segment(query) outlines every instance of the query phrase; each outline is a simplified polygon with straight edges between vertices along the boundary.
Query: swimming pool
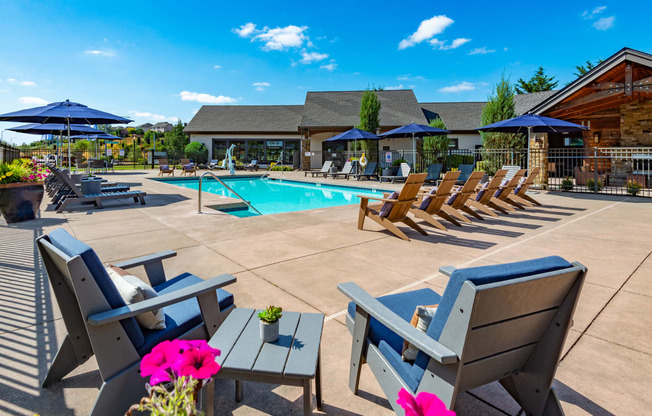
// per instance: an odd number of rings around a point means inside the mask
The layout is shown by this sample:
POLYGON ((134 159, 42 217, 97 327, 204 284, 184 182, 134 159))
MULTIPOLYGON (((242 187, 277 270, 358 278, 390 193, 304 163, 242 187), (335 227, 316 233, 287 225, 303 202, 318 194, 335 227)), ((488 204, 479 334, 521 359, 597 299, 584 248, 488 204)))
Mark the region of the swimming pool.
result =
MULTIPOLYGON (((315 183, 309 183, 289 180, 263 179, 256 177, 246 177, 228 178, 220 177, 224 182, 236 192, 249 202, 264 215, 346 205, 359 204, 360 200, 356 195, 365 195, 377 197, 382 197, 382 193, 387 191, 368 188, 360 188, 344 186, 337 186, 315 183)), ((202 182, 202 191, 224 196, 238 198, 213 178, 204 178, 202 182)), ((198 190, 199 184, 198 178, 175 180, 157 179, 161 181, 186 188, 198 190)), ((257 214, 249 209, 227 210, 227 213, 240 217, 256 216, 257 214)))

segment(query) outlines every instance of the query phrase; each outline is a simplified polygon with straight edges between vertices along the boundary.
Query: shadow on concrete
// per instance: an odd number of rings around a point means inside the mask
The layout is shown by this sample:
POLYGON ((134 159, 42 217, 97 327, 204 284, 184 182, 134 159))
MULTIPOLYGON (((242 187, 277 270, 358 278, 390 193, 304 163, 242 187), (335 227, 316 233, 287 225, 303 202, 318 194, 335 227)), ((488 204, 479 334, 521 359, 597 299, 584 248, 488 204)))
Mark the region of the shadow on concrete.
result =
POLYGON ((553 386, 558 396, 560 401, 572 404, 582 409, 591 415, 596 416, 615 416, 615 415, 594 402, 558 380, 554 380, 553 386))

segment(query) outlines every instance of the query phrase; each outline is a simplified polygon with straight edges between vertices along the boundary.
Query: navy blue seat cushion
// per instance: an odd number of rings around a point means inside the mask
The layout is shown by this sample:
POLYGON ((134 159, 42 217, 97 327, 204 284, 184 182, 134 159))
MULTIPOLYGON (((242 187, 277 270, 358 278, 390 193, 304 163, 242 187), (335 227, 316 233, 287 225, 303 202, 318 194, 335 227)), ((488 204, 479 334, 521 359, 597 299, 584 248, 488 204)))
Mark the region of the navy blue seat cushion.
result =
POLYGON ((495 191, 494 197, 499 198, 502 193, 505 189, 506 188, 501 188, 507 185, 510 181, 509 179, 504 179, 500 185, 502 187, 495 191))
POLYGON ((406 383, 413 393, 417 391, 419 380, 415 379, 412 374, 412 363, 408 362, 402 360, 401 354, 396 351, 384 341, 380 341, 378 347, 380 352, 392 366, 406 383))
MULTIPOLYGON (((570 263, 558 256, 550 256, 537 259, 497 265, 458 269, 453 272, 447 285, 432 322, 427 330, 426 334, 435 340, 439 339, 456 300, 464 282, 469 281, 478 286, 533 275, 550 272, 572 267, 570 263)), ((430 358, 419 350, 412 371, 412 376, 420 381, 430 358)))
MULTIPOLYGON (((97 285, 102 292, 110 307, 114 309, 126 306, 125 302, 115 287, 99 258, 90 246, 78 240, 72 236, 63 229, 59 228, 51 232, 48 236, 49 241, 58 249, 70 257, 80 256, 93 277, 97 285)), ((131 341, 136 348, 142 346, 145 340, 140 328, 135 319, 136 318, 128 318, 120 321, 120 322, 131 341)))
MULTIPOLYGON (((179 337, 196 326, 202 324, 203 320, 198 303, 195 297, 175 304, 164 307, 166 328, 162 330, 150 330, 143 328, 144 342, 138 349, 138 352, 141 357, 150 352, 152 348, 162 341, 167 340, 175 339, 179 337)), ((160 295, 163 295, 201 282, 204 280, 187 272, 171 279, 152 288, 160 295)), ((217 289, 217 293, 220 310, 224 310, 235 303, 232 294, 222 289, 217 289)))
MULTIPOLYGON (((432 198, 429 196, 427 196, 423 198, 422 202, 419 207, 419 209, 425 211, 428 207, 432 198)), ((434 187, 427 193, 430 195, 435 195, 437 191, 438 187, 434 187)))
MULTIPOLYGON (((407 322, 409 323, 418 305, 431 305, 439 303, 441 296, 430 289, 421 289, 419 290, 378 297, 377 300, 407 322)), ((390 330, 375 319, 371 318, 369 327, 368 338, 374 345, 378 346, 380 341, 384 341, 395 351, 400 354, 402 350, 403 343, 403 339, 390 330)), ((348 313, 353 320, 355 317, 355 302, 350 302, 348 306, 348 313)))

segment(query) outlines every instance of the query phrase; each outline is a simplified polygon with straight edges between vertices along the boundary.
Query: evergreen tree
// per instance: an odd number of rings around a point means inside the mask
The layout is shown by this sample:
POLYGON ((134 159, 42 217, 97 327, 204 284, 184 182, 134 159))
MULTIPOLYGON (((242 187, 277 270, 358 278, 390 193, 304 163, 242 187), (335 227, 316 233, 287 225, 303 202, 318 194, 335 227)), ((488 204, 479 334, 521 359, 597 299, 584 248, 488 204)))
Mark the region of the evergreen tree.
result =
POLYGON ((183 132, 184 126, 180 119, 171 131, 165 134, 165 142, 172 159, 177 162, 184 154, 185 148, 189 143, 189 137, 183 132))
MULTIPOLYGON (((424 137, 423 144, 423 150, 428 151, 436 152, 441 154, 445 154, 448 150, 450 141, 447 135, 438 135, 436 136, 428 136, 424 137)), ((444 122, 438 117, 430 121, 429 126, 446 130, 444 122)))
MULTIPOLYGON (((490 94, 487 102, 483 108, 482 113, 482 125, 486 125, 515 117, 514 97, 515 93, 514 88, 503 72, 500 80, 495 87, 495 91, 490 94)), ((490 133, 482 132, 483 147, 489 149, 523 148, 525 145, 525 138, 520 134, 498 133, 490 133)))
POLYGON ((516 92, 519 94, 547 91, 553 90, 558 84, 558 81, 554 81, 555 76, 546 76, 543 67, 539 67, 533 76, 527 81, 519 79, 516 85, 516 92))
MULTIPOLYGON (((359 129, 375 134, 377 129, 380 125, 379 116, 381 105, 380 101, 375 91, 367 89, 363 93, 361 99, 360 111, 359 115, 360 119, 360 123, 356 127, 359 129)), ((378 140, 362 140, 362 148, 368 151, 367 158, 372 162, 377 161, 378 151, 378 140)))
POLYGON ((579 65, 576 66, 576 68, 577 72, 573 73, 579 78, 587 73, 597 65, 603 62, 604 61, 600 58, 597 62, 597 64, 593 64, 590 60, 587 60, 585 64, 579 65))

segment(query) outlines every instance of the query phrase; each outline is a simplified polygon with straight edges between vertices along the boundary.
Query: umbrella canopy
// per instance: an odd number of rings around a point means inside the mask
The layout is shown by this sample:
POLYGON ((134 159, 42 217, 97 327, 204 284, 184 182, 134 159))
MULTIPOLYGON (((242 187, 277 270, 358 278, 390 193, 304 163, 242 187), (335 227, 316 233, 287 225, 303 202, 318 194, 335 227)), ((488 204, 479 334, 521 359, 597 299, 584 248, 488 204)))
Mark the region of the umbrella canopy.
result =
POLYGON ((392 130, 379 135, 385 138, 394 137, 412 137, 413 168, 416 164, 416 137, 422 137, 440 135, 444 135, 450 133, 450 131, 437 128, 425 125, 416 124, 415 122, 392 130))
POLYGON ((325 142, 337 141, 352 140, 356 140, 373 139, 378 140, 382 138, 369 132, 355 128, 354 128, 325 140, 325 142))
POLYGON ((116 136, 100 131, 100 133, 84 134, 80 134, 70 137, 73 139, 98 139, 119 140, 123 140, 123 138, 121 137, 116 136))
POLYGON ((565 132, 589 130, 588 127, 558 119, 543 116, 535 114, 526 114, 521 116, 497 122, 478 128, 478 130, 487 132, 522 133, 546 133, 565 132))
MULTIPOLYGON (((55 123, 50 123, 42 124, 34 123, 6 129, 20 133, 41 135, 44 134, 60 134, 69 130, 67 124, 55 123)), ((70 124, 70 133, 74 135, 90 134, 95 133, 104 133, 104 132, 89 126, 78 124, 70 124)))
POLYGON ((411 124, 400 127, 381 134, 380 137, 420 137, 440 135, 444 135, 450 133, 450 131, 437 128, 425 125, 415 124, 417 123, 411 123, 411 124))
MULTIPOLYGON (((68 128, 68 137, 71 137, 70 124, 97 124, 128 123, 132 120, 94 109, 88 107, 82 104, 71 102, 67 100, 62 102, 55 102, 44 106, 21 110, 14 112, 0 115, 0 121, 21 122, 50 123, 66 123, 68 128)), ((68 146, 68 165, 70 166, 71 157, 70 150, 70 146, 68 146)))
POLYGON ((48 123, 90 124, 130 123, 132 120, 88 107, 82 104, 71 102, 67 100, 62 102, 57 102, 51 103, 45 106, 30 108, 0 115, 0 121, 23 122, 48 123))

